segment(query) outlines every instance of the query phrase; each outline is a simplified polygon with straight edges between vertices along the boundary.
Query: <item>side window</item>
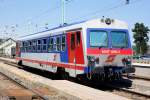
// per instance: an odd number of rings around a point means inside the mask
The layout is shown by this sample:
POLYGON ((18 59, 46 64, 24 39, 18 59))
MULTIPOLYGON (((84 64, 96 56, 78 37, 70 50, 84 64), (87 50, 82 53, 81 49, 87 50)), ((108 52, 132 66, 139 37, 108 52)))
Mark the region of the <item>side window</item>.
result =
POLYGON ((25 42, 23 42, 23 52, 25 52, 25 42))
POLYGON ((56 37, 53 37, 53 42, 54 40, 53 47, 53 51, 56 51, 56 37))
POLYGON ((33 40, 32 46, 33 50, 33 52, 36 52, 36 47, 37 43, 36 40, 33 40))
POLYGON ((27 41, 25 42, 26 52, 28 52, 28 42, 27 41))
POLYGON ((75 35, 73 34, 71 34, 71 48, 72 50, 75 49, 75 35))
POLYGON ((53 49, 54 40, 51 36, 49 46, 49 51, 52 51, 53 49))
POLYGON ((27 42, 23 42, 24 50, 24 52, 27 52, 27 42))
POLYGON ((45 51, 47 50, 47 39, 43 39, 42 42, 42 50, 45 51))
POLYGON ((22 53, 23 51, 23 42, 20 42, 20 49, 22 53))
POLYGON ((22 42, 22 52, 25 52, 25 46, 24 43, 26 42, 22 42))
POLYGON ((66 37, 64 36, 62 36, 61 41, 61 50, 64 51, 65 51, 66 45, 66 37))
POLYGON ((59 51, 61 50, 60 39, 60 37, 57 37, 56 40, 56 50, 59 51))
POLYGON ((31 52, 32 48, 31 50, 32 44, 32 42, 31 41, 27 42, 29 43, 28 49, 29 47, 29 52, 31 52))
POLYGON ((40 51, 41 51, 41 40, 38 40, 37 43, 37 50, 40 51))

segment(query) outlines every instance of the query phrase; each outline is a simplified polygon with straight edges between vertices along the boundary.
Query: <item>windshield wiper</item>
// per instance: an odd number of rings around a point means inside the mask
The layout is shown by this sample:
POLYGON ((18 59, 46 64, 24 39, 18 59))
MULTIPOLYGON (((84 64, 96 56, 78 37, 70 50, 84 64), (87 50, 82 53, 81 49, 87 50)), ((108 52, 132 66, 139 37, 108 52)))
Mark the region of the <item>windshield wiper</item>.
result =
POLYGON ((99 46, 99 50, 100 49, 104 47, 106 46, 99 46))
POLYGON ((126 47, 123 46, 119 48, 123 49, 126 47))

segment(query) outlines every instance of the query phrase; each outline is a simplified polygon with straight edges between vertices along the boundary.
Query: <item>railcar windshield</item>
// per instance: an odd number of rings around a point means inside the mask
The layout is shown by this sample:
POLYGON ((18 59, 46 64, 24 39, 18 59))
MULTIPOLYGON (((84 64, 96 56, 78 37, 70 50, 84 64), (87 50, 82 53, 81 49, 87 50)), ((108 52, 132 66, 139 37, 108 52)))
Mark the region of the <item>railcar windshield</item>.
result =
POLYGON ((128 46, 128 40, 127 33, 126 32, 118 31, 112 31, 110 35, 111 37, 111 39, 112 47, 117 48, 127 48, 128 46))
POLYGON ((94 30, 90 32, 90 46, 97 47, 107 47, 108 45, 108 36, 106 31, 102 31, 96 30, 94 32, 94 30))

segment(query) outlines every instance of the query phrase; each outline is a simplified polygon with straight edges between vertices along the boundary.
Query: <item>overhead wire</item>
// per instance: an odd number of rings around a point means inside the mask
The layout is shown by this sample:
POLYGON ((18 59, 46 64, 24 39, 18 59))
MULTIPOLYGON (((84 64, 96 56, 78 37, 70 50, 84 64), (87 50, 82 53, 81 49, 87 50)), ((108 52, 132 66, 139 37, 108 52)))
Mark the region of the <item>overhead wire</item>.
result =
MULTIPOLYGON (((120 0, 116 3, 115 4, 117 5, 114 5, 114 3, 109 5, 109 8, 105 7, 99 10, 92 12, 89 13, 79 17, 73 18, 68 20, 69 22, 83 18, 87 17, 88 15, 89 19, 91 15, 93 17, 97 14, 99 14, 103 12, 108 12, 115 9, 125 6, 131 4, 136 3, 142 0, 136 0, 132 1, 130 0, 129 4, 126 4, 124 3, 120 0)), ((17 26, 21 26, 30 22, 29 21, 33 22, 32 21, 42 17, 43 16, 48 13, 52 13, 54 11, 60 8, 62 6, 60 5, 58 6, 57 6, 51 9, 49 9, 31 18, 27 19, 27 20, 22 22, 19 24, 17 24, 17 26)), ((71 1, 75 1, 76 0, 71 0, 71 1)), ((70 0, 69 2, 67 3, 70 3, 70 0)))
MULTIPOLYGON (((142 1, 142 0, 134 0, 134 1, 132 1, 130 0, 129 4, 127 4, 125 3, 120 0, 120 2, 118 2, 116 5, 112 6, 111 5, 113 5, 114 3, 113 4, 110 4, 109 8, 104 7, 104 8, 101 9, 84 15, 79 17, 73 18, 68 20, 70 22, 75 20, 77 20, 85 17, 87 17, 87 16, 90 17, 90 16, 95 16, 96 14, 99 14, 104 12, 108 12, 121 7, 120 7, 127 6, 127 5, 133 4, 142 1), (111 6, 111 7, 110 6, 111 6)), ((89 17, 88 19, 90 19, 89 17)))
MULTIPOLYGON (((33 22, 33 21, 38 19, 39 18, 40 18, 45 15, 45 14, 54 12, 55 11, 60 8, 61 8, 61 5, 59 5, 51 9, 49 9, 31 18, 27 19, 28 20, 21 22, 21 23, 17 25, 21 26, 20 25, 28 24, 29 22, 33 22)), ((66 4, 70 4, 71 1, 76 1, 74 0, 68 0, 68 3, 66 4)))

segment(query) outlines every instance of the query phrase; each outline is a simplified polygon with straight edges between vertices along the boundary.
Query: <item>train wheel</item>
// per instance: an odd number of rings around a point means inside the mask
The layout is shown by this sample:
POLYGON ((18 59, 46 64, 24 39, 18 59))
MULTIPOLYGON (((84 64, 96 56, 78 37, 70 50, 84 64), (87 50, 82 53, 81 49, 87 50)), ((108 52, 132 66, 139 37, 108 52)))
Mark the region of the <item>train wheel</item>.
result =
POLYGON ((122 76, 120 72, 119 74, 119 80, 123 79, 122 78, 122 76))
POLYGON ((21 59, 18 63, 19 66, 22 66, 22 61, 21 59))
POLYGON ((111 80, 114 81, 115 79, 115 75, 114 73, 111 77, 111 80))
POLYGON ((101 75, 101 80, 104 81, 105 81, 105 77, 106 77, 104 73, 102 74, 101 75))
POLYGON ((77 77, 77 80, 81 81, 85 81, 88 80, 86 76, 86 74, 80 74, 82 75, 77 75, 76 79, 77 77))
POLYGON ((65 72, 61 73, 61 79, 66 80, 70 79, 69 78, 69 73, 65 72))
POLYGON ((117 72, 116 75, 116 80, 121 80, 122 79, 121 74, 122 73, 117 72))
POLYGON ((18 63, 19 67, 18 65, 18 68, 23 69, 25 67, 22 65, 22 61, 21 59, 18 63))
POLYGON ((69 78, 69 73, 65 72, 65 69, 63 68, 58 68, 57 71, 57 77, 60 79, 64 80, 68 80, 69 78))

